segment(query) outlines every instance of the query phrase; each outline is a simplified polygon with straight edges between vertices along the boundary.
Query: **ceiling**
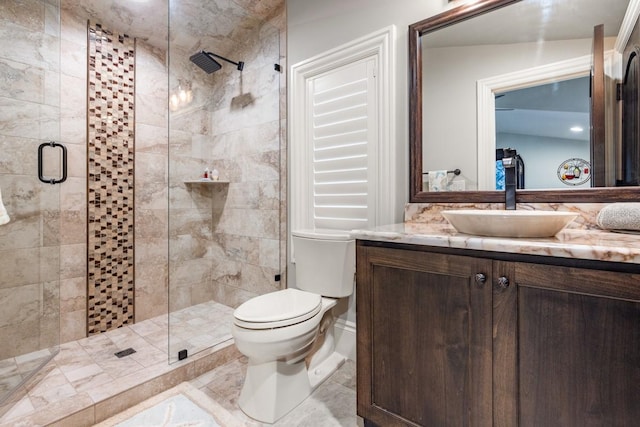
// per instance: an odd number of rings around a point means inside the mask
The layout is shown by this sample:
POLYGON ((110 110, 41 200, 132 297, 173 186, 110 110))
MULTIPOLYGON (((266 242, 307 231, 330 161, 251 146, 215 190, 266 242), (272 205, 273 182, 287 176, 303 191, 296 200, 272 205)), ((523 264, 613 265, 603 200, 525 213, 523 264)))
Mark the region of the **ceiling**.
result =
MULTIPOLYGON (((523 0, 483 15, 424 35, 421 39, 422 48, 432 48, 529 43, 547 41, 592 39, 594 25, 604 24, 605 37, 617 37, 630 0, 523 0)), ((576 79, 533 87, 500 94, 496 99, 496 132, 508 133, 589 141, 590 114, 589 87, 589 77, 576 79), (583 132, 573 132, 568 129, 575 126, 583 127, 583 132)))
POLYGON ((541 41, 580 39, 593 37, 593 26, 604 23, 605 37, 615 37, 618 33, 629 2, 629 0, 522 0, 522 1, 460 23, 429 33, 422 38, 422 44, 431 47, 469 46, 487 44, 523 43, 541 41))
POLYGON ((496 111, 496 133, 509 133, 514 134, 585 141, 588 144, 590 133, 590 118, 588 113, 562 112, 555 112, 540 110, 515 110, 511 111, 496 111), (577 126, 584 130, 580 132, 572 132, 570 128, 577 126))
POLYGON ((89 18, 108 26, 114 31, 134 37, 162 50, 166 50, 168 33, 172 47, 176 45, 189 50, 195 50, 205 46, 212 46, 224 55, 235 44, 243 42, 247 31, 253 31, 276 14, 284 5, 284 0, 61 0, 61 7, 71 13, 84 19, 89 18))
POLYGON ((567 80, 503 93, 496 95, 496 132, 579 140, 589 141, 590 113, 590 80, 588 76, 575 79, 567 80), (574 132, 569 129, 576 126, 582 127, 583 132, 574 132))

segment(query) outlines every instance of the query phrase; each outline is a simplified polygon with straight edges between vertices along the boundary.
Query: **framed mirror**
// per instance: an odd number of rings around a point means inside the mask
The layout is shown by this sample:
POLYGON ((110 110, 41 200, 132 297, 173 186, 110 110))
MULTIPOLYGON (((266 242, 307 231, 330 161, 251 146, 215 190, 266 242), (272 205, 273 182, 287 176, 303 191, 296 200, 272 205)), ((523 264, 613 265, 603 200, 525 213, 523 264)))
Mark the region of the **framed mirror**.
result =
POLYGON ((608 202, 640 199, 639 187, 616 187, 620 152, 620 117, 615 97, 616 71, 621 59, 614 54, 620 28, 634 26, 625 16, 630 0, 587 0, 579 2, 568 0, 482 0, 465 4, 409 26, 410 172, 410 202, 504 202, 504 194, 499 190, 498 150, 502 145, 530 139, 538 144, 523 150, 529 177, 547 174, 549 179, 536 185, 534 179, 517 192, 517 202, 608 202), (502 111, 512 119, 549 132, 556 119, 546 115, 548 110, 558 111, 581 122, 571 127, 583 130, 580 136, 553 134, 521 137, 530 131, 516 131, 498 122, 502 111), (449 174, 448 183, 463 182, 440 192, 427 190, 428 172, 452 172, 457 170, 459 175, 449 174), (535 85, 539 99, 550 100, 550 93, 556 94, 556 106, 543 107, 530 100, 520 105, 523 93, 532 91, 535 85), (567 91, 572 87, 579 87, 595 96, 582 96, 590 105, 569 106, 567 91), (595 86, 598 80, 592 76, 595 67, 604 76, 604 66, 609 67, 607 81, 595 86), (535 156, 553 162, 554 168, 537 166, 535 156), (531 125, 530 112, 543 118, 542 125, 531 125), (593 38, 597 24, 603 24, 600 41, 593 38), (503 143, 496 128, 512 136, 503 143), (594 47, 604 57, 593 63, 594 47), (591 5, 605 5, 605 10, 592 12, 591 5), (599 116, 607 128, 605 136, 604 125, 589 120, 599 116), (560 142, 568 144, 560 150, 560 142), (553 154, 544 147, 553 147, 553 154))

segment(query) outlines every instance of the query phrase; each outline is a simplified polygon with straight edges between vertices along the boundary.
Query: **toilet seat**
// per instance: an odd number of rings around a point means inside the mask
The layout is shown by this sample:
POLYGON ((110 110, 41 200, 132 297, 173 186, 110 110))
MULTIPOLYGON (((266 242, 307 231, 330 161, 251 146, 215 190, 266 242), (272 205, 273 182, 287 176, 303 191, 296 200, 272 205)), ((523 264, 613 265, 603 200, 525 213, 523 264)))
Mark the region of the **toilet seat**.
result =
POLYGON ((285 289, 256 297, 240 305, 234 312, 234 322, 237 326, 248 329, 270 329, 288 326, 308 320, 320 312, 322 305, 322 299, 320 295, 296 289, 285 289))

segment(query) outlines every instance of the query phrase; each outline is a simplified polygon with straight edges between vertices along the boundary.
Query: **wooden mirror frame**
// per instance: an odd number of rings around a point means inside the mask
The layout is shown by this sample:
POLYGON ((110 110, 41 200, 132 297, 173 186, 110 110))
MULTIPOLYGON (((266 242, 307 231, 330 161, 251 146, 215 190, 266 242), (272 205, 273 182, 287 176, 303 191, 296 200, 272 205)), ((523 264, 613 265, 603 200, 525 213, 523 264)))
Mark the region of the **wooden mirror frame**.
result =
MULTIPOLYGON (((409 184, 410 190, 409 199, 410 203, 504 203, 504 191, 469 191, 447 192, 423 192, 422 165, 422 102, 422 61, 421 36, 428 33, 520 1, 522 0, 481 0, 475 3, 463 5, 410 25, 409 32, 409 133, 410 140, 409 153, 410 180, 409 184)), ((627 201, 640 201, 640 187, 615 187, 597 188, 593 187, 586 189, 547 190, 517 190, 516 195, 516 203, 536 203, 540 202, 559 203, 585 203, 627 201)))

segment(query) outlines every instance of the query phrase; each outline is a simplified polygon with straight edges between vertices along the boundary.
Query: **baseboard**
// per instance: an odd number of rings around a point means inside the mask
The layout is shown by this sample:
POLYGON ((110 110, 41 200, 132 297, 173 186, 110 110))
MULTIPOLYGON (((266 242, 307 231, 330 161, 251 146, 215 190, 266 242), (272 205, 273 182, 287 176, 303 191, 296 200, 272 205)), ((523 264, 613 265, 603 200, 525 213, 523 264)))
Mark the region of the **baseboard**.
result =
POLYGON ((335 329, 336 351, 351 360, 356 361, 356 326, 355 322, 346 321, 342 319, 337 319, 335 325, 335 329))

